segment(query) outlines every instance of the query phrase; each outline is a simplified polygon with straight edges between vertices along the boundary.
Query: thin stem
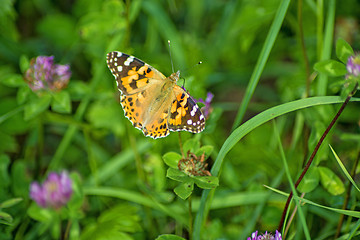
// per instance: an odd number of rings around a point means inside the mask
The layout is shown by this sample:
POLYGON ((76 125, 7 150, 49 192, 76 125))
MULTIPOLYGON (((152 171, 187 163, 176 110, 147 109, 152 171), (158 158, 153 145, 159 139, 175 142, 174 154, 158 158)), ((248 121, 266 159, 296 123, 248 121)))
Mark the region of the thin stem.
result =
MULTIPOLYGON (((314 159, 314 158, 318 151, 325 138, 341 114, 353 95, 354 95, 358 87, 357 83, 353 90, 347 97, 345 101, 342 105, 333 119, 327 128, 324 132, 314 149, 309 159, 300 176, 296 182, 295 185, 295 189, 299 185, 314 159)), ((283 227, 283 226, 286 214, 288 208, 293 195, 293 194, 292 190, 289 195, 286 203, 284 209, 278 228, 280 232, 283 227)))
POLYGON ((183 158, 185 158, 185 154, 184 156, 182 141, 181 134, 182 133, 178 132, 179 142, 180 151, 182 155, 183 158))
POLYGON ((130 6, 131 2, 130 0, 126 0, 126 9, 125 13, 126 17, 126 30, 125 39, 124 43, 125 41, 125 46, 129 46, 131 33, 131 29, 130 16, 130 6))
MULTIPOLYGON (((289 216, 289 220, 284 231, 283 238, 285 239, 291 224, 294 218, 297 211, 297 207, 296 205, 290 217, 289 216)), ((301 196, 302 199, 305 195, 305 193, 302 193, 301 196)))
POLYGON ((303 16, 302 12, 303 8, 303 0, 298 0, 298 10, 297 15, 298 13, 299 34, 299 40, 302 52, 304 62, 305 66, 306 80, 306 92, 305 97, 308 97, 310 94, 310 66, 306 50, 304 37, 303 26, 303 16))
MULTIPOLYGON (((352 185, 349 181, 349 184, 347 188, 347 190, 342 208, 344 210, 346 210, 350 197, 352 185)), ((342 214, 341 213, 339 220, 336 233, 334 239, 337 239, 340 234, 344 219, 344 215, 342 214)), ((358 165, 360 158, 360 152, 359 150, 358 155, 354 163, 353 167, 351 171, 351 178, 354 179, 356 173, 356 169, 358 165)))
POLYGON ((134 154, 135 161, 137 173, 140 180, 144 183, 146 182, 145 174, 143 170, 143 167, 142 160, 138 152, 138 150, 136 144, 134 135, 130 134, 128 134, 129 138, 129 141, 134 154))
POLYGON ((192 207, 192 201, 191 194, 188 199, 189 207, 189 238, 190 240, 194 239, 192 238, 193 228, 193 222, 192 207))
POLYGON ((69 235, 71 224, 71 220, 68 220, 64 235, 64 238, 62 239, 67 240, 69 235))

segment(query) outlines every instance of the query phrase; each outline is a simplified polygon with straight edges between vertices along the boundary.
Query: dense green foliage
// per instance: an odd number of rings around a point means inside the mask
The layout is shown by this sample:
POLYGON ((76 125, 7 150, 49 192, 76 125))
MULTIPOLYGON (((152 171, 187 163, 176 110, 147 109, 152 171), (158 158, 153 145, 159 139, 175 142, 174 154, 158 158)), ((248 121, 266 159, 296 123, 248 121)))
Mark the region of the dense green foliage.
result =
MULTIPOLYGON (((287 197, 319 140, 347 96, 351 95, 359 80, 345 77, 347 58, 360 49, 360 3, 355 0, 334 1, 310 0, 303 1, 277 0, 207 0, 160 1, 154 0, 85 0, 63 1, 37 0, 2 0, 0 10, 0 239, 246 239, 255 230, 276 232, 287 197), (206 98, 208 92, 215 94, 205 130, 198 134, 172 132, 168 137, 155 140, 144 136, 124 116, 114 78, 106 65, 106 53, 120 51, 138 57, 168 76, 172 72, 168 46, 168 39, 175 70, 180 69, 182 78, 179 82, 195 99, 206 98), (33 92, 23 77, 36 56, 54 56, 56 64, 70 64, 72 75, 67 88, 59 91, 33 92), (61 209, 41 208, 29 196, 29 184, 34 181, 42 182, 50 172, 70 172, 74 192, 70 201, 61 209), (200 177, 187 168, 200 165, 200 177)), ((356 239, 360 233, 359 194, 356 175, 360 170, 357 164, 360 154, 360 108, 358 92, 350 101, 321 145, 309 170, 297 190, 285 221, 286 239, 356 239), (340 217, 345 215, 345 221, 339 225, 340 217), (299 210, 291 218, 295 205, 299 210)))

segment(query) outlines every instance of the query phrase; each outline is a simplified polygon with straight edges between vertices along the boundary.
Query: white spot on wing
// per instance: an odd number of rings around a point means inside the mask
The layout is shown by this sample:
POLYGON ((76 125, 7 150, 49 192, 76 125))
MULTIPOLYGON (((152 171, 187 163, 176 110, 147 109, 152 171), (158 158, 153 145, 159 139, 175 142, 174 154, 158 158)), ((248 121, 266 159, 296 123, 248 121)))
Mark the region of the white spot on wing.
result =
POLYGON ((124 63, 125 66, 129 66, 132 61, 133 63, 134 57, 133 56, 129 56, 124 63))
POLYGON ((195 116, 195 114, 197 110, 197 105, 194 105, 190 113, 192 115, 190 116, 195 116))
POLYGON ((117 57, 121 57, 122 55, 122 53, 121 52, 117 52, 117 57))
POLYGON ((187 119, 187 124, 190 125, 192 124, 192 120, 190 118, 188 121, 187 119))
POLYGON ((117 69, 120 73, 123 69, 122 66, 118 66, 117 69))

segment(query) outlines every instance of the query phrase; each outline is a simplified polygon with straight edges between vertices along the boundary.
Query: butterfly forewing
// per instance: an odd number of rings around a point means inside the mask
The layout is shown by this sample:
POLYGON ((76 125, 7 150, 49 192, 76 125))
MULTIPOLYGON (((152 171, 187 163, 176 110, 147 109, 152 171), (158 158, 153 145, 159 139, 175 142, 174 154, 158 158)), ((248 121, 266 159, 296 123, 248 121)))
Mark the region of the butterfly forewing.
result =
POLYGON ((118 87, 121 92, 126 95, 130 95, 143 90, 149 84, 152 79, 158 79, 160 80, 165 79, 165 76, 141 60, 135 57, 128 55, 124 53, 115 51, 107 54, 107 64, 111 72, 114 76, 118 87))

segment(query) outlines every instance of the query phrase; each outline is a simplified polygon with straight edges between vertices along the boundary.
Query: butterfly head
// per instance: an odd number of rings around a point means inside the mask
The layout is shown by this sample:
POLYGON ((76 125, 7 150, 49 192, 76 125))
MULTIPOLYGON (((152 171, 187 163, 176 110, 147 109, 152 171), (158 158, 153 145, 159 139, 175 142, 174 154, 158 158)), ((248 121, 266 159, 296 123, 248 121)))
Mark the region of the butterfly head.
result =
POLYGON ((169 78, 171 81, 176 82, 177 82, 180 76, 180 70, 178 70, 175 74, 175 72, 170 75, 169 78))

